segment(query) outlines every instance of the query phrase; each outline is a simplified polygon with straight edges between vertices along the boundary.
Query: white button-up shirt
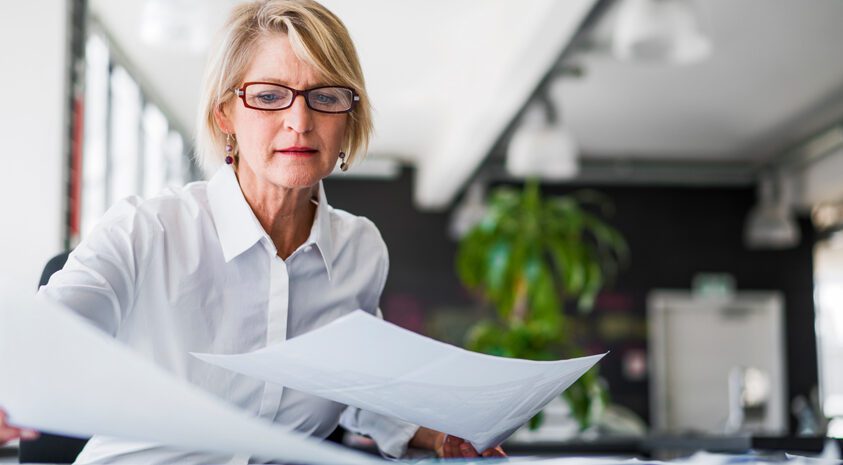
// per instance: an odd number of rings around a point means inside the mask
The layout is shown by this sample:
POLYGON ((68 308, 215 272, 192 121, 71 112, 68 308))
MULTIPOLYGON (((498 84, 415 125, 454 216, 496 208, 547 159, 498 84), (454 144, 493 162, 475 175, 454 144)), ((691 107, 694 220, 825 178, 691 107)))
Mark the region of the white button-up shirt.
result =
MULTIPOLYGON (((145 201, 133 196, 115 205, 86 239, 70 255, 67 263, 39 292, 69 308, 164 369, 259 417, 313 436, 326 437, 341 422, 347 429, 373 437, 383 453, 396 457, 403 455, 416 426, 234 373, 195 359, 188 352, 247 353, 307 332, 359 308, 378 315, 379 299, 387 277, 388 257, 384 241, 372 221, 329 207, 320 183, 317 210, 308 240, 283 261, 243 196, 232 167, 224 166, 209 182, 197 182, 145 201)), ((77 463, 124 461, 134 463, 244 463, 263 459, 186 451, 158 445, 95 435, 78 457, 77 463)), ((324 347, 325 351, 342 351, 343 347, 324 347)))

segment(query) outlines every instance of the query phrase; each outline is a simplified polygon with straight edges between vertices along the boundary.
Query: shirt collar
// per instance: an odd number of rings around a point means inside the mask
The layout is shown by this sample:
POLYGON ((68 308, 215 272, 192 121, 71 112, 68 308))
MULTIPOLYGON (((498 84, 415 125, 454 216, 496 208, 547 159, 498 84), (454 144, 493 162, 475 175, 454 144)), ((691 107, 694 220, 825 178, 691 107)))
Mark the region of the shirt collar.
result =
POLYGON ((330 282, 332 271, 333 243, 333 232, 331 220, 331 211, 332 207, 327 203, 324 187, 322 181, 320 181, 318 191, 318 201, 316 214, 310 236, 307 242, 315 243, 321 254, 326 268, 328 279, 330 282))
MULTIPOLYGON (((233 169, 230 165, 223 165, 208 183, 207 191, 210 209, 213 216, 225 261, 228 262, 250 248, 257 242, 264 238, 273 252, 274 246, 244 197, 233 169)), ((321 180, 319 184, 317 209, 312 228, 305 245, 316 244, 322 257, 329 279, 331 279, 333 250, 332 232, 329 207, 321 180)))

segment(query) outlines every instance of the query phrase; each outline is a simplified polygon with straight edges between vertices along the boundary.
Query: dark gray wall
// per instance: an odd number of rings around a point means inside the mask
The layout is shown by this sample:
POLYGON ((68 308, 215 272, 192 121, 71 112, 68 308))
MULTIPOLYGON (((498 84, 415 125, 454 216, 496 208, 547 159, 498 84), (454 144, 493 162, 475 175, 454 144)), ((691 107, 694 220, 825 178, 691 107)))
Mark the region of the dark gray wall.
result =
MULTIPOLYGON (((624 371, 624 360, 646 352, 646 296, 654 288, 688 289, 697 272, 725 272, 735 276, 739 290, 779 290, 784 292, 786 307, 788 381, 790 396, 808 393, 817 383, 817 364, 814 325, 812 253, 815 235, 808 220, 801 221, 803 239, 798 247, 784 251, 750 251, 744 247, 742 239, 744 221, 756 198, 752 188, 701 188, 589 186, 607 194, 616 205, 616 213, 610 220, 627 238, 632 254, 631 265, 618 276, 614 286, 601 295, 593 312, 582 318, 572 315, 580 344, 589 352, 611 350, 611 355, 601 362, 601 372, 609 382, 613 400, 648 418, 647 378, 632 376, 624 371)), ((450 213, 422 213, 412 207, 412 172, 406 169, 398 180, 390 181, 370 181, 331 179, 325 182, 329 201, 332 205, 370 218, 378 225, 390 250, 391 270, 381 305, 387 318, 404 326, 457 344, 466 327, 483 312, 459 284, 452 264, 457 245, 446 236, 450 213)), ((544 189, 549 194, 571 192, 573 187, 551 186, 544 189)))

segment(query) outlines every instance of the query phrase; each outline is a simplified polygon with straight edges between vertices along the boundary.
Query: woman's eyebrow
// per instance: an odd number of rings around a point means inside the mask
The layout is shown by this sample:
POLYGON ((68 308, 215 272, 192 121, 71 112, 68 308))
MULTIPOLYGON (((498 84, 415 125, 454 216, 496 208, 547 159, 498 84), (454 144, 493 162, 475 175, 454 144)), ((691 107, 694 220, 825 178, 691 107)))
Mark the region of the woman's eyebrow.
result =
POLYGON ((276 78, 268 77, 258 77, 260 78, 250 79, 246 80, 246 82, 264 82, 278 84, 283 85, 287 85, 287 83, 283 81, 276 78))
MULTIPOLYGON (((264 82, 273 83, 290 87, 296 87, 291 85, 286 81, 277 78, 267 77, 262 77, 260 78, 249 81, 252 82, 264 82)), ((319 81, 314 84, 310 85, 305 88, 306 89, 328 86, 333 85, 323 81, 319 81)))

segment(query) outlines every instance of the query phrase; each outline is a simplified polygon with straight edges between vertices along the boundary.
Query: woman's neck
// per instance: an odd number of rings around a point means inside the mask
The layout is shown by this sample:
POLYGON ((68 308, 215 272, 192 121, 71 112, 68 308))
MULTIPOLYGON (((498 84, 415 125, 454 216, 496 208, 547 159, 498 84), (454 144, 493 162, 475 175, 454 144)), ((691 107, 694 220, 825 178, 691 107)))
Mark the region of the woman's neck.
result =
POLYGON ((236 169, 241 189, 247 202, 250 206, 261 225, 275 245, 279 257, 286 259, 300 246, 306 241, 309 236, 316 213, 316 206, 311 200, 318 193, 318 185, 301 188, 289 188, 276 186, 259 178, 251 173, 241 173, 236 169))

